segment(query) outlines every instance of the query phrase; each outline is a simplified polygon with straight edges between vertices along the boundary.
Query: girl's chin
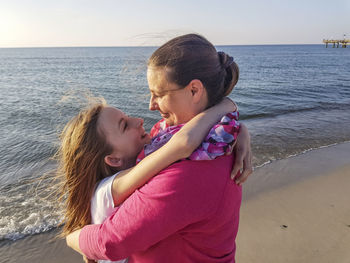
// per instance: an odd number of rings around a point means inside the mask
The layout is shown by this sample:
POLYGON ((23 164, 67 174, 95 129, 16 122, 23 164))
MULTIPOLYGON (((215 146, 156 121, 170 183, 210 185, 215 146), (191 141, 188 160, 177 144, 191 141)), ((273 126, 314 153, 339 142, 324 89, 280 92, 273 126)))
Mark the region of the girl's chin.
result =
POLYGON ((145 135, 145 137, 143 139, 145 144, 149 144, 151 142, 151 138, 149 134, 145 135))

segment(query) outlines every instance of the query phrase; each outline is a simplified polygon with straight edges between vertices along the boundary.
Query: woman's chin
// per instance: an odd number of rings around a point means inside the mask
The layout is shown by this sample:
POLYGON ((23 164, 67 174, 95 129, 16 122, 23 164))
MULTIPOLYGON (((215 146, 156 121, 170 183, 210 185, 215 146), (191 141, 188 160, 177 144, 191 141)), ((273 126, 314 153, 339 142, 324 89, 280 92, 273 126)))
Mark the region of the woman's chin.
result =
POLYGON ((163 116, 163 118, 165 121, 167 125, 171 126, 175 125, 174 122, 174 120, 173 119, 168 117, 169 118, 164 118, 163 116))

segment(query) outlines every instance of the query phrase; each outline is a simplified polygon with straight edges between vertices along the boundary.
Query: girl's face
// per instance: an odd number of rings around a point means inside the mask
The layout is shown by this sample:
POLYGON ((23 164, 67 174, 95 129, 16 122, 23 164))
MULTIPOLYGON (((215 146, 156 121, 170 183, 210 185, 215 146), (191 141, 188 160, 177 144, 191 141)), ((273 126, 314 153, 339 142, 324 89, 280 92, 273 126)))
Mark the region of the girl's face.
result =
POLYGON ((189 109, 192 103, 190 99, 192 97, 187 93, 191 92, 186 88, 187 87, 183 88, 174 83, 167 82, 165 69, 159 68, 151 68, 153 67, 147 69, 147 77, 150 91, 151 95, 149 106, 150 111, 158 110, 163 118, 164 118, 167 124, 171 126, 185 123, 191 119, 193 115, 189 109))
POLYGON ((128 116, 118 109, 111 107, 105 107, 100 113, 98 121, 98 128, 106 138, 107 143, 113 148, 113 152, 105 158, 106 163, 112 166, 124 169, 134 166, 137 156, 146 144, 150 143, 150 136, 145 131, 143 127, 143 119, 128 116))

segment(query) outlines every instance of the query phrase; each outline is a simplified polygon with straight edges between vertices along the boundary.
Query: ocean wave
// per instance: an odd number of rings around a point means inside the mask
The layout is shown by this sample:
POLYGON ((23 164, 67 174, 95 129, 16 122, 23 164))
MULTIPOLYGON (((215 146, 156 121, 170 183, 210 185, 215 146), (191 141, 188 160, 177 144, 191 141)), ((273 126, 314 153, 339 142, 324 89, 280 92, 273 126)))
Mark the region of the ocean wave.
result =
POLYGON ((50 193, 52 193, 52 186, 43 183, 40 186, 36 180, 35 183, 28 184, 28 180, 21 179, 19 182, 11 184, 1 188, 0 195, 0 240, 10 240, 14 241, 27 236, 45 232, 57 227, 62 221, 62 212, 59 208, 59 204, 48 198, 50 193))
POLYGON ((0 241, 4 240, 8 240, 15 241, 23 238, 27 236, 38 234, 49 231, 55 228, 60 224, 61 220, 50 217, 52 216, 47 215, 43 217, 37 213, 31 213, 25 220, 18 222, 14 216, 10 217, 5 217, 0 220, 0 241))
POLYGON ((248 120, 273 117, 285 115, 296 113, 311 112, 318 112, 322 113, 322 111, 337 110, 350 110, 350 101, 345 100, 347 101, 345 101, 341 103, 340 102, 336 103, 328 102, 330 103, 319 103, 318 105, 314 105, 310 107, 285 108, 275 109, 273 110, 275 111, 265 112, 258 112, 258 110, 253 113, 245 113, 244 111, 240 113, 240 120, 248 120))

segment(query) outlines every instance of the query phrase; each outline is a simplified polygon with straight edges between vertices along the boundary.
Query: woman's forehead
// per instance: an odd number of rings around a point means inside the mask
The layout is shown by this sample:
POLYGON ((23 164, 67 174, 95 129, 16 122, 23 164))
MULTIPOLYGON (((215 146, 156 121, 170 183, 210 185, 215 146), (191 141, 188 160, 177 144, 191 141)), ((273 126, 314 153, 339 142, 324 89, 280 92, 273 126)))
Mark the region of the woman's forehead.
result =
POLYGON ((166 88, 169 84, 166 78, 166 73, 164 69, 158 68, 148 68, 147 73, 147 77, 150 91, 153 92, 162 91, 160 90, 166 89, 166 88))

